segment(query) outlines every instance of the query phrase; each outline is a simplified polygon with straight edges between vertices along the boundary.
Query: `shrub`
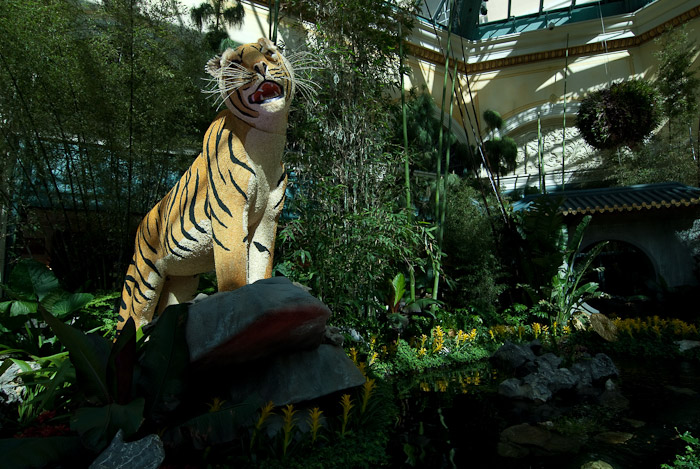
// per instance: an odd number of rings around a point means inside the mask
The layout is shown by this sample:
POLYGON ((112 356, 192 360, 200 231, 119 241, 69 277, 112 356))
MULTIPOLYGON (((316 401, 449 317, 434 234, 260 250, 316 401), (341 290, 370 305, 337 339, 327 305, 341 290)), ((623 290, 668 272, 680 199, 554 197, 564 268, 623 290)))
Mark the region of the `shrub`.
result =
POLYGON ((659 125, 661 117, 659 109, 659 97, 654 87, 649 83, 643 80, 631 80, 612 84, 609 88, 593 92, 583 99, 577 114, 577 126, 586 142, 597 149, 616 149, 623 146, 634 148, 647 138, 659 125))

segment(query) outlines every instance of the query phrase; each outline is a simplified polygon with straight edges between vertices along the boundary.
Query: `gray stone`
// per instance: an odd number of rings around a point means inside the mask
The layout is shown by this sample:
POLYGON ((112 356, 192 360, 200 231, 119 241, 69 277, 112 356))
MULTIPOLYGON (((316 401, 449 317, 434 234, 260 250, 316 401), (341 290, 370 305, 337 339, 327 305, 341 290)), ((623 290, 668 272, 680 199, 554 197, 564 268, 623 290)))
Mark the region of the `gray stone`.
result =
POLYGON ((606 462, 601 460, 596 460, 598 461, 590 461, 586 463, 581 466, 581 469, 613 469, 613 466, 606 462))
MULTIPOLYGON (((16 363, 12 363, 0 376, 0 404, 10 404, 23 402, 24 398, 25 388, 23 384, 21 375, 22 371, 20 367, 16 363)), ((32 370, 40 368, 39 364, 33 361, 28 363, 32 370)))
POLYGON ((552 393, 556 393, 560 391, 567 390, 574 388, 577 384, 577 379, 571 371, 566 368, 560 368, 555 370, 554 370, 549 378, 548 386, 552 393))
POLYGON ((535 362, 539 365, 541 365, 545 363, 553 369, 557 369, 562 364, 563 359, 550 352, 549 352, 535 358, 535 362))
POLYGON ((275 277, 256 282, 233 291, 217 293, 190 305, 186 329, 186 335, 190 353, 190 360, 200 365, 215 365, 242 363, 289 351, 315 348, 321 343, 330 310, 321 302, 283 277, 275 277))
POLYGON ((525 392, 525 397, 531 400, 546 402, 551 398, 553 394, 549 387, 550 382, 547 376, 542 373, 533 373, 522 379, 523 385, 525 392))
POLYGON ((617 328, 613 321, 603 314, 601 313, 594 313, 589 316, 591 328, 595 332, 606 341, 612 342, 617 339, 617 328))
POLYGON ((679 352, 684 352, 695 348, 700 347, 700 341, 686 340, 675 341, 679 348, 679 352))
POLYGON ((524 423, 506 428, 501 434, 500 439, 501 443, 516 445, 527 448, 530 447, 540 449, 552 453, 562 453, 577 452, 580 448, 583 442, 579 438, 567 437, 551 431, 542 426, 524 423))
POLYGON ((625 443, 634 437, 632 433, 622 432, 609 431, 607 432, 603 432, 595 435, 594 440, 601 442, 616 445, 625 443))
POLYGON ((619 373, 611 358, 603 353, 598 353, 591 359, 590 363, 591 377, 594 382, 598 382, 619 376, 619 373))
POLYGON ((313 350, 301 351, 278 355, 260 362, 246 372, 246 379, 242 382, 234 383, 230 389, 230 402, 241 402, 250 395, 257 394, 264 401, 271 401, 276 405, 282 405, 310 400, 328 394, 364 384, 366 379, 341 348, 324 344, 313 350))
POLYGON ((525 391, 523 390, 523 386, 520 380, 516 378, 510 378, 503 381, 499 384, 498 393, 503 396, 509 398, 525 398, 525 391))
POLYGON ((530 361, 535 361, 536 357, 529 346, 520 346, 507 341, 494 353, 491 359, 494 364, 499 367, 508 370, 514 370, 530 361))
POLYGON ((125 444, 123 437, 123 432, 120 428, 111 443, 88 468, 93 469, 157 469, 165 459, 165 453, 162 442, 156 434, 149 435, 139 440, 125 444))

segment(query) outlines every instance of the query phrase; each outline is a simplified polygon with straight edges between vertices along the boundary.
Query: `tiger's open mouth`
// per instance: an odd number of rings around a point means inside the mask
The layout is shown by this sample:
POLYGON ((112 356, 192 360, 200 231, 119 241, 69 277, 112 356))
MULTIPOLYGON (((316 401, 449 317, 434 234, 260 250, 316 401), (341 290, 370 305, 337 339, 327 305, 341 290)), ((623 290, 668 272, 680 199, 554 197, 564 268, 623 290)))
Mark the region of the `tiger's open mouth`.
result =
POLYGON ((270 81, 264 81, 258 88, 249 98, 249 102, 252 104, 261 104, 268 101, 281 97, 283 93, 281 86, 274 82, 270 81))

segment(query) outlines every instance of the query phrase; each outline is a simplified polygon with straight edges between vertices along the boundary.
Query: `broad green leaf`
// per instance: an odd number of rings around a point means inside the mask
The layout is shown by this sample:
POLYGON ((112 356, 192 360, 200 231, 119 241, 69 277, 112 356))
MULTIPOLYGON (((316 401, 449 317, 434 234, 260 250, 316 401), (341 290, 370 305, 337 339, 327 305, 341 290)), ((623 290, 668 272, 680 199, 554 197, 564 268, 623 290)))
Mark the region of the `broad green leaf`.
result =
POLYGON ((2 457, 2 465, 3 469, 52 467, 72 467, 78 467, 80 458, 84 456, 85 452, 78 437, 70 436, 61 436, 57 437, 33 438, 18 438, 0 439, 0 453, 2 457), (72 460, 76 464, 71 464, 72 460))
POLYGON ((10 317, 15 317, 26 316, 37 312, 38 305, 36 302, 28 301, 17 300, 12 302, 10 309, 10 317))
POLYGON ((27 268, 34 291, 40 302, 51 292, 60 288, 58 280, 52 271, 46 266, 36 261, 29 261, 27 264, 27 268))
POLYGON ((111 441, 119 429, 123 429, 125 439, 137 432, 142 422, 145 402, 143 398, 138 398, 125 405, 113 403, 100 407, 84 407, 77 410, 71 419, 70 428, 77 432, 86 446, 96 452, 103 450, 111 441))
POLYGON ((183 374, 189 363, 189 353, 185 337, 185 326, 188 308, 187 304, 180 304, 167 307, 159 317, 149 338, 144 347, 139 384, 140 388, 147 399, 147 413, 152 417, 161 412, 171 410, 179 403, 178 398, 185 386, 183 374))
POLYGON ((10 274, 8 286, 17 299, 28 300, 41 300, 50 292, 60 288, 59 284, 57 279, 51 270, 43 264, 31 259, 23 259, 13 269, 10 274))
POLYGON ((93 295, 86 293, 75 293, 71 294, 63 291, 54 291, 45 296, 44 300, 41 303, 50 313, 59 318, 66 316, 79 310, 89 303, 94 297, 93 295))
POLYGON ((126 403, 130 399, 136 361, 136 354, 137 336, 134 319, 130 317, 121 330, 112 347, 108 361, 107 376, 107 380, 109 388, 117 403, 122 404, 126 403))
POLYGON ((74 327, 63 323, 48 312, 42 311, 44 319, 68 351, 71 361, 76 369, 76 373, 81 390, 86 396, 88 400, 106 403, 110 401, 110 396, 107 385, 106 375, 107 363, 110 352, 109 342, 103 337, 93 334, 87 335, 74 327))
POLYGON ((403 297, 405 293, 405 278, 403 274, 399 273, 393 278, 391 282, 394 295, 393 296, 393 302, 392 307, 394 307, 400 302, 403 297))

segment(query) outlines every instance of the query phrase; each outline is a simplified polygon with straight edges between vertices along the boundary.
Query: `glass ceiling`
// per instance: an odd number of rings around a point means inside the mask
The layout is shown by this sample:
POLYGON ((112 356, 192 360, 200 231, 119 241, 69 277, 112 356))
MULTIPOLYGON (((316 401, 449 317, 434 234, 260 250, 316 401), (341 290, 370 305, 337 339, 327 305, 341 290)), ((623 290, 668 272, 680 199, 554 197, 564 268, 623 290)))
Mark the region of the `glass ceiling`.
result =
POLYGON ((513 33, 545 28, 552 24, 556 25, 633 12, 648 4, 659 0, 423 0, 421 17, 429 21, 434 21, 438 25, 446 28, 452 14, 453 31, 468 39, 481 39, 513 33))

